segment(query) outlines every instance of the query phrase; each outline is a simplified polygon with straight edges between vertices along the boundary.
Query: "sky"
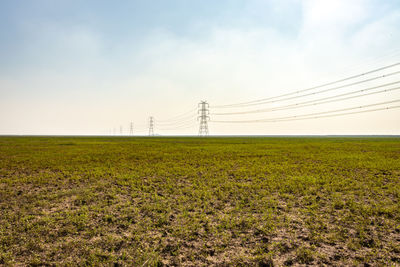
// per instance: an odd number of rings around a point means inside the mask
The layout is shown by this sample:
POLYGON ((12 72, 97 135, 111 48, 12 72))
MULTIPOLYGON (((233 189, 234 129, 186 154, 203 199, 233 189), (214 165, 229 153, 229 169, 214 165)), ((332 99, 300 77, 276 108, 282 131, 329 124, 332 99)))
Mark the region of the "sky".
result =
MULTIPOLYGON (((297 109, 241 115, 212 115, 217 113, 242 111, 283 106, 286 102, 228 109, 216 108, 220 105, 245 102, 282 95, 400 62, 400 2, 396 0, 288 0, 280 1, 242 0, 198 1, 176 0, 111 1, 99 0, 2 0, 0 4, 0 134, 33 135, 100 135, 119 134, 122 125, 122 134, 129 134, 129 126, 132 121, 134 134, 146 134, 149 115, 154 117, 156 135, 197 135, 199 126, 196 115, 198 103, 206 100, 210 105, 209 131, 211 135, 244 134, 254 135, 357 134, 400 134, 400 108, 325 118, 277 122, 237 123, 219 123, 215 121, 240 121, 270 119, 302 115, 387 102, 400 99, 400 90, 394 90, 360 98, 297 109)), ((326 96, 332 96, 400 80, 400 75, 393 75, 375 81, 337 90, 326 96)), ((400 65, 367 76, 383 75, 400 70, 400 65)), ((310 96, 287 103, 311 100, 310 96)), ((382 106, 395 106, 399 102, 382 106)))

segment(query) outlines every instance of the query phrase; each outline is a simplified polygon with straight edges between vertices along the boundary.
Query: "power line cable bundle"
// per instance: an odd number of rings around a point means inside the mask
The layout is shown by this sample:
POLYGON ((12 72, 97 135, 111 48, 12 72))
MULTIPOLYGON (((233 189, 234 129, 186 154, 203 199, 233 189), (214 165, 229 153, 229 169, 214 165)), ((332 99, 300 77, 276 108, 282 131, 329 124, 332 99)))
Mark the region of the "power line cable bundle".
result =
MULTIPOLYGON (((211 112, 211 116, 227 116, 244 115, 266 113, 311 107, 352 99, 362 99, 369 96, 376 95, 381 95, 393 92, 400 90, 400 86, 394 87, 389 86, 399 85, 400 80, 382 83, 383 80, 394 76, 400 74, 400 70, 396 69, 389 72, 386 71, 400 66, 400 62, 371 70, 362 73, 312 87, 267 98, 250 101, 231 104, 219 105, 213 105, 212 109, 234 109, 233 111, 221 112, 211 112), (348 88, 354 87, 354 86, 367 84, 372 82, 379 83, 378 85, 371 86, 358 90, 347 91, 348 88), (318 99, 310 99, 308 98, 339 90, 346 90, 345 92, 335 94, 317 98, 318 99), (274 106, 269 105, 289 101, 295 101, 298 99, 304 99, 304 101, 274 106), (247 108, 254 106, 265 106, 261 108, 249 110, 247 108), (385 73, 369 77, 367 76, 384 71, 385 73)), ((395 109, 399 107, 398 105, 391 105, 383 107, 385 105, 397 103, 399 99, 387 101, 376 103, 368 103, 361 105, 346 108, 310 113, 305 113, 296 115, 265 118, 227 120, 221 119, 211 120, 211 122, 218 123, 245 123, 274 122, 298 120, 322 118, 327 117, 341 116, 375 111, 395 109), (370 107, 377 107, 373 109, 365 109, 370 107), (350 111, 343 113, 337 112, 350 111)))
MULTIPOLYGON (((391 110, 400 108, 400 95, 393 94, 400 90, 400 79, 395 76, 400 74, 400 62, 392 64, 370 70, 354 75, 328 82, 315 86, 282 94, 277 96, 230 104, 216 105, 209 106, 206 101, 201 101, 197 107, 167 119, 157 119, 150 117, 147 125, 142 125, 131 122, 130 127, 130 134, 147 131, 150 135, 154 135, 155 129, 162 131, 171 131, 193 129, 200 124, 199 131, 199 135, 208 135, 208 121, 215 123, 262 123, 305 120, 341 116, 387 110, 391 110), (292 110, 300 110, 308 107, 313 108, 318 107, 318 110, 311 112, 302 112, 294 115, 286 114, 279 116, 275 115, 268 118, 236 118, 233 120, 227 120, 223 117, 247 116, 277 112, 284 112, 292 110), (332 103, 340 103, 349 100, 358 100, 356 105, 326 110, 326 106, 332 103), (364 101, 372 96, 374 96, 374 103, 359 103, 359 101, 364 101), (386 101, 377 102, 376 98, 381 98, 384 97, 386 101), (223 119, 216 119, 210 120, 210 117, 215 117, 223 119), (357 86, 362 86, 362 88, 353 89, 357 86), (325 107, 325 109, 320 109, 320 107, 325 107)), ((117 133, 114 127, 113 134, 117 133)))
POLYGON ((195 108, 176 116, 163 120, 157 120, 157 128, 163 131, 185 130, 186 129, 192 128, 196 126, 196 115, 197 117, 196 111, 197 109, 195 108))
POLYGON ((349 84, 343 85, 328 89, 323 90, 319 92, 315 92, 299 96, 291 97, 290 98, 278 99, 280 98, 297 94, 314 90, 325 87, 342 82, 354 79, 365 76, 369 74, 373 73, 394 67, 400 66, 400 62, 394 64, 376 69, 366 72, 341 79, 331 82, 312 87, 292 92, 272 97, 256 100, 251 101, 232 104, 221 105, 211 106, 211 108, 229 108, 249 106, 256 105, 279 102, 280 101, 293 99, 301 97, 308 96, 339 89, 359 84, 372 81, 390 76, 399 74, 400 70, 388 74, 384 74, 360 81, 354 82, 349 84))

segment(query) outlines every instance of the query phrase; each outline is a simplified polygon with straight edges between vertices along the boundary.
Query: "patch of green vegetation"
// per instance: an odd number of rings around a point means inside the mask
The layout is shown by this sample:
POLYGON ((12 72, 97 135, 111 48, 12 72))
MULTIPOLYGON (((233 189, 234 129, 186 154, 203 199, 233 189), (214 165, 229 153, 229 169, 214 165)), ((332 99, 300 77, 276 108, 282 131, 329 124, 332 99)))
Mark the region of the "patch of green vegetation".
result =
POLYGON ((178 265, 250 265, 263 266, 304 264, 357 265, 361 264, 384 265, 399 265, 400 215, 400 138, 302 138, 258 137, 190 138, 44 137, 0 137, 0 265, 124 265, 147 266, 178 265))

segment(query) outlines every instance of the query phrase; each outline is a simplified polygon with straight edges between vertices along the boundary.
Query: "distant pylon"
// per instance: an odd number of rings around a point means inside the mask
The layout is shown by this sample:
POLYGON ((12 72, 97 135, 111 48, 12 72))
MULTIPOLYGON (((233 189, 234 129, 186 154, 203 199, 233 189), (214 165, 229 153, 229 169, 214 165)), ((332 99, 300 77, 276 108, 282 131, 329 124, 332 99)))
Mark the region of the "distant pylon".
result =
POLYGON ((130 135, 133 135, 133 122, 131 122, 130 125, 130 135))
POLYGON ((205 101, 201 101, 198 105, 198 112, 199 116, 198 117, 198 121, 200 118, 199 135, 200 136, 209 136, 208 121, 210 119, 209 114, 209 104, 205 101))
POLYGON ((120 135, 124 134, 123 133, 123 128, 121 124, 120 129, 120 135))
POLYGON ((154 136, 154 119, 151 115, 149 118, 149 136, 154 136))

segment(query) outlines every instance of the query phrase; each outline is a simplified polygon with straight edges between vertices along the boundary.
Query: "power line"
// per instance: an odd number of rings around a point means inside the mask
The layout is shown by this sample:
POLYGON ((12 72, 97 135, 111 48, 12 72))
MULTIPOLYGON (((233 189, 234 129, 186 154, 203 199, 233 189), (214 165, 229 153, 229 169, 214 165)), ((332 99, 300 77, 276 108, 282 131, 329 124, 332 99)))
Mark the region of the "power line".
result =
POLYGON ((272 122, 286 120, 296 119, 304 117, 317 116, 324 114, 334 113, 339 112, 357 109, 365 108, 375 106, 400 102, 400 99, 389 101, 377 103, 367 105, 348 108, 333 110, 329 111, 321 112, 306 114, 295 116, 290 116, 282 117, 267 119, 244 120, 230 121, 212 121, 210 122, 219 123, 247 123, 268 122, 272 122))
POLYGON ((396 106, 392 106, 374 109, 366 110, 351 112, 335 114, 318 116, 308 117, 304 118, 292 119, 283 120, 273 121, 270 122, 279 122, 290 121, 301 120, 316 119, 321 118, 332 117, 348 115, 363 113, 378 111, 387 110, 393 109, 400 108, 400 105, 396 106))
POLYGON ((180 130, 192 128, 192 129, 197 126, 195 124, 184 126, 172 128, 164 128, 159 130, 166 131, 180 130))
POLYGON ((378 86, 376 86, 364 89, 332 96, 301 102, 283 106, 265 109, 261 109, 253 110, 238 112, 216 113, 211 113, 211 115, 224 115, 222 116, 231 115, 250 114, 268 112, 298 108, 316 105, 329 103, 366 96, 371 95, 388 92, 398 90, 400 89, 400 87, 397 87, 369 93, 349 97, 341 98, 338 97, 344 96, 351 95, 357 93, 364 92, 396 84, 400 83, 400 81, 390 83, 378 86), (322 101, 326 99, 328 101, 322 101), (338 98, 340 99, 334 99, 338 98))
MULTIPOLYGON (((400 62, 393 64, 367 71, 362 73, 301 90, 272 97, 250 101, 227 105, 211 106, 215 108, 225 108, 238 109, 238 111, 232 112, 225 112, 211 113, 211 115, 222 115, 220 116, 269 112, 274 111, 299 108, 324 104, 362 97, 400 90, 400 87, 391 88, 370 92, 369 91, 400 83, 400 81, 391 82, 355 91, 341 93, 315 99, 307 100, 292 104, 288 104, 267 108, 248 110, 242 110, 243 107, 268 104, 303 98, 320 94, 365 83, 400 74, 400 70, 385 74, 383 73, 374 77, 356 80, 345 84, 338 84, 391 68, 399 66, 400 62), (337 84, 337 86, 332 87, 330 86, 337 84)), ((159 130, 168 131, 193 128, 195 125, 195 118, 200 121, 199 130, 199 135, 209 135, 208 122, 210 119, 209 104, 205 101, 201 101, 198 106, 198 117, 195 113, 195 108, 165 120, 158 120, 159 130)), ((272 122, 296 120, 338 116, 388 109, 393 109, 400 106, 392 106, 367 110, 353 111, 391 103, 399 102, 400 100, 394 100, 385 102, 327 111, 304 114, 293 116, 278 117, 266 119, 244 120, 234 120, 230 121, 220 120, 210 121, 217 123, 239 123, 272 122)), ((154 117, 150 116, 148 126, 148 133, 150 136, 154 135, 155 122, 154 117)), ((133 122, 131 122, 129 135, 133 135, 133 122)), ((116 135, 118 129, 114 128, 109 132, 116 135)), ((121 124, 119 131, 122 136, 123 129, 121 124)), ((138 125, 136 123, 135 132, 141 132, 140 130, 136 130, 138 125)), ((379 84, 379 82, 374 83, 379 84)))
POLYGON ((378 64, 382 65, 387 63, 390 59, 392 61, 397 60, 399 55, 400 55, 400 50, 399 48, 395 48, 390 50, 389 50, 384 54, 377 57, 378 56, 372 56, 368 58, 364 57, 363 56, 363 60, 358 62, 358 63, 340 70, 340 76, 346 76, 348 72, 349 73, 363 72, 364 71, 372 68, 378 64))
POLYGON ((150 125, 146 124, 148 125, 141 125, 139 126, 135 124, 135 129, 134 127, 135 131, 135 132, 139 130, 146 130, 147 131, 148 130, 148 126, 150 125))
POLYGON ((187 117, 186 115, 191 113, 195 114, 195 112, 197 109, 198 108, 193 108, 195 109, 192 109, 186 112, 179 114, 181 115, 174 116, 168 119, 162 120, 157 120, 158 124, 160 121, 161 123, 165 122, 169 123, 168 122, 182 119, 182 117, 187 117))
MULTIPOLYGON (((357 78, 373 73, 380 71, 400 65, 400 62, 393 64, 375 69, 359 74, 348 77, 331 82, 312 87, 297 91, 284 94, 278 96, 272 97, 256 100, 246 102, 242 102, 233 104, 222 105, 210 106, 213 108, 227 108, 240 107, 250 105, 256 105, 260 102, 271 103, 273 99, 277 99, 283 97, 297 94, 313 90, 331 85, 349 80, 357 78), (265 101, 269 101, 270 102, 265 102, 265 101)), ((396 72, 388 75, 384 75, 376 77, 375 79, 381 78, 399 73, 400 72, 396 72)), ((363 82, 370 81, 372 80, 367 80, 363 82)))
POLYGON ((187 122, 171 126, 158 126, 157 128, 161 130, 171 128, 177 128, 186 126, 191 125, 195 125, 195 122, 197 121, 189 121, 191 122, 187 122))
POLYGON ((135 130, 135 133, 143 133, 140 135, 147 135, 148 133, 148 129, 144 130, 135 130))
POLYGON ((287 97, 282 99, 274 100, 267 101, 258 103, 248 104, 236 107, 237 108, 249 106, 260 105, 272 103, 275 103, 284 101, 291 100, 308 96, 315 95, 332 91, 352 86, 368 82, 387 77, 395 75, 400 74, 400 71, 396 71, 388 74, 386 74, 379 76, 375 76, 375 77, 347 84, 326 89, 315 92, 305 94, 297 96, 287 97))
POLYGON ((191 115, 190 117, 186 117, 178 121, 179 120, 170 122, 157 123, 165 126, 174 125, 187 122, 192 121, 196 121, 196 119, 197 115, 193 114, 195 115, 191 115))

